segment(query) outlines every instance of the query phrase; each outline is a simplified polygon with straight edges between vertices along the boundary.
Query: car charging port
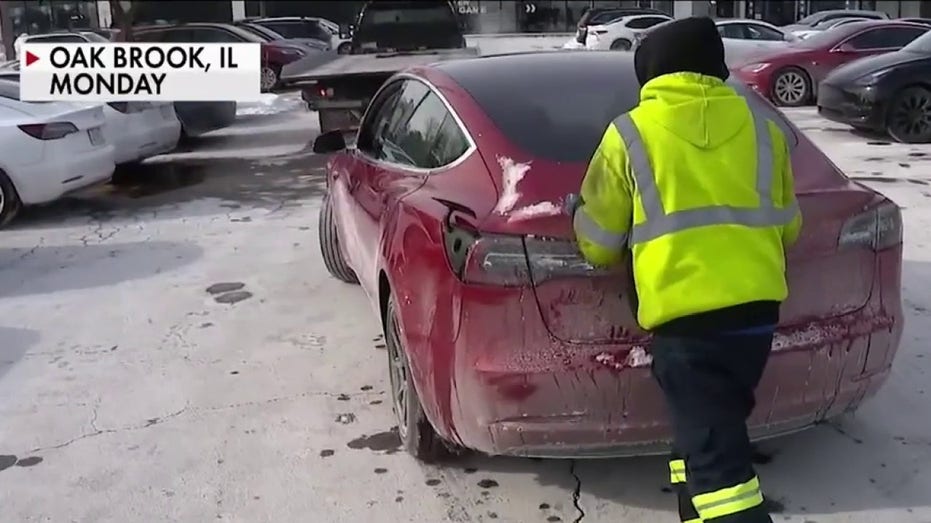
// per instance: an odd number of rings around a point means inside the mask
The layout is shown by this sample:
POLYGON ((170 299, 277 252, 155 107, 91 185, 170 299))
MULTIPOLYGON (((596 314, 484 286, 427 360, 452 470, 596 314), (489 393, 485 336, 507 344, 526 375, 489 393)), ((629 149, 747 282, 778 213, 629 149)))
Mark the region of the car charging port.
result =
POLYGON ((879 251, 901 244, 903 240, 903 228, 901 210, 895 203, 888 201, 861 213, 856 215, 847 220, 841 230, 838 241, 838 247, 843 248, 864 247, 879 251))

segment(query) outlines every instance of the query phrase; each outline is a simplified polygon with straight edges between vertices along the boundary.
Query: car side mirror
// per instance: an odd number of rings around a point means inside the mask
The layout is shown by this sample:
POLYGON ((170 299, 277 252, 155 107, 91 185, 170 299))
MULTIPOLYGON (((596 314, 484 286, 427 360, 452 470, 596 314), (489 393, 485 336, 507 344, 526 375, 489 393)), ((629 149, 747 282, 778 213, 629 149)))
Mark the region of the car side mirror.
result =
POLYGON ((347 146, 343 132, 340 130, 335 130, 320 134, 314 141, 313 146, 313 153, 325 154, 344 150, 347 146))

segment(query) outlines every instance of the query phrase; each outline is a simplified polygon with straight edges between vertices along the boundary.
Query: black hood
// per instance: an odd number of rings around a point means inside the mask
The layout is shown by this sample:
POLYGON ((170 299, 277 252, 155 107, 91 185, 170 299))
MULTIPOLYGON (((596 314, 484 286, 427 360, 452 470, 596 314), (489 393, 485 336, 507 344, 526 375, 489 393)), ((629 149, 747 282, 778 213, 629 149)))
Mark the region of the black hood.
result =
POLYGON ((640 84, 644 85, 654 78, 667 74, 681 72, 691 72, 716 77, 725 80, 729 77, 729 71, 725 61, 725 54, 723 42, 712 19, 705 17, 690 17, 665 23, 646 33, 642 38, 636 50, 634 59, 636 74, 640 84))
POLYGON ((862 58, 841 66, 834 70, 823 81, 833 85, 842 85, 868 75, 890 68, 916 62, 924 62, 931 65, 931 58, 928 54, 901 50, 896 52, 888 53, 862 58))

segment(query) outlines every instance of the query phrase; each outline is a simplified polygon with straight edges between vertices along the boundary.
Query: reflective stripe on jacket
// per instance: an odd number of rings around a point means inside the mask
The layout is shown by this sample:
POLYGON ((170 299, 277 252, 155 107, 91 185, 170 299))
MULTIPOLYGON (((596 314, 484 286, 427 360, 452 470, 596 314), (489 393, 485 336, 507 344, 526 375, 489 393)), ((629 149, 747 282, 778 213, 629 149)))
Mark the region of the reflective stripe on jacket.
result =
POLYGON ((609 125, 592 159, 582 185, 582 204, 574 215, 574 226, 580 249, 590 263, 601 266, 619 263, 630 248, 639 303, 638 322, 648 330, 676 318, 755 301, 782 301, 788 296, 785 275, 785 248, 795 242, 801 225, 801 215, 795 198, 788 147, 782 131, 763 114, 753 114, 745 99, 719 79, 691 73, 675 73, 654 78, 641 89, 641 104, 609 125))

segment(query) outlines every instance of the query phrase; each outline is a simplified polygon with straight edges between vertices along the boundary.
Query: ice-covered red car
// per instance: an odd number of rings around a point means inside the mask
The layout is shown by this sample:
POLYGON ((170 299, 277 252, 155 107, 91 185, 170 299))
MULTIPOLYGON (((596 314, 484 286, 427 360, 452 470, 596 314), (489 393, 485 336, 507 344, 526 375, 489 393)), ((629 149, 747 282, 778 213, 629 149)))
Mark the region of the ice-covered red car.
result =
MULTIPOLYGON (((629 54, 570 52, 505 55, 450 61, 397 74, 383 86, 366 111, 354 145, 347 145, 340 131, 322 134, 313 145, 318 153, 333 153, 327 164, 328 190, 320 211, 320 241, 326 267, 340 280, 361 283, 386 334, 394 406, 404 447, 420 459, 434 459, 447 443, 494 454, 554 457, 647 454, 663 450, 670 432, 661 393, 651 377, 647 335, 639 329, 632 313, 627 270, 596 271, 579 256, 569 218, 560 212, 560 199, 578 190, 588 162, 608 123, 637 104, 639 88, 629 54)), ((834 164, 765 100, 734 82, 756 108, 786 130, 805 224, 800 239, 789 255, 790 294, 750 424, 754 439, 788 433, 855 409, 887 379, 903 328, 901 301, 902 225, 899 207, 879 194, 848 179, 834 164)))

